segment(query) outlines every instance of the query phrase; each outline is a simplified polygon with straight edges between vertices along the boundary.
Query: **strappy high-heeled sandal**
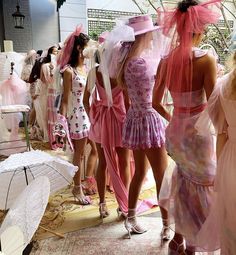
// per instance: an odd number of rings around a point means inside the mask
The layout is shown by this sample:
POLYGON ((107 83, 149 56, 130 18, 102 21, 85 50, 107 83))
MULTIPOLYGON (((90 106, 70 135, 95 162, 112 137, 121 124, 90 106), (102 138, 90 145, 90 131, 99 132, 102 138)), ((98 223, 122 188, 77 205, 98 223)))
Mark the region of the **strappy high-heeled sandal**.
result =
POLYGON ((86 195, 93 195, 97 193, 97 184, 95 178, 91 176, 92 177, 85 177, 85 179, 83 183, 83 190, 86 195))
POLYGON ((83 205, 87 205, 91 204, 91 199, 87 196, 84 195, 82 189, 82 185, 74 185, 74 188, 72 189, 72 193, 75 199, 75 201, 79 202, 79 204, 83 205))
POLYGON ((103 218, 105 218, 109 216, 110 214, 107 208, 106 203, 99 203, 99 209, 100 217, 102 220, 103 222, 103 218))
POLYGON ((118 218, 123 217, 125 220, 127 217, 127 213, 124 212, 118 207, 116 210, 118 218))
POLYGON ((129 239, 131 239, 131 233, 139 234, 143 234, 143 233, 147 232, 147 229, 142 228, 137 222, 136 220, 136 216, 135 215, 133 216, 128 216, 125 220, 124 224, 126 229, 127 230, 129 239))
POLYGON ((168 219, 162 219, 163 223, 163 227, 160 235, 161 237, 161 241, 164 242, 170 240, 171 236, 170 235, 170 228, 168 219))
POLYGON ((171 241, 172 242, 176 245, 176 249, 170 248, 170 245, 168 248, 168 255, 185 255, 184 248, 184 242, 180 243, 181 244, 177 243, 173 238, 171 241), (182 246, 183 251, 180 251, 180 250, 182 246))

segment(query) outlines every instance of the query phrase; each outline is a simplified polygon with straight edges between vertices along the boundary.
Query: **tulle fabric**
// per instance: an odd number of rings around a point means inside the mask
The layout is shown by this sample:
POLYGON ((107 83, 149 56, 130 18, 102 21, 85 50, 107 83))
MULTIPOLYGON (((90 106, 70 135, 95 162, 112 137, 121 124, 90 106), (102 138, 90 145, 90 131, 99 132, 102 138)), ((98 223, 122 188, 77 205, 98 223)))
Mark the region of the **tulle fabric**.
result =
MULTIPOLYGON (((0 85, 0 94, 2 97, 2 105, 16 105, 18 104, 25 105, 27 101, 27 97, 28 91, 27 85, 24 81, 19 78, 17 74, 13 73, 7 80, 3 81, 0 85)), ((17 129, 18 131, 18 125, 20 120, 22 116, 19 114, 9 114, 4 116, 4 118, 6 125, 8 129, 17 129)))
POLYGON ((227 133, 228 139, 224 147, 218 160, 217 171, 214 188, 215 188, 215 192, 213 204, 210 213, 197 238, 199 242, 206 250, 213 250, 220 247, 222 255, 231 255, 235 254, 236 246, 236 223, 235 216, 236 208, 235 203, 236 199, 235 192, 235 171, 236 161, 235 157, 236 149, 236 120, 235 116, 236 108, 236 99, 235 94, 232 93, 232 80, 235 79, 235 69, 218 80, 214 91, 209 100, 208 106, 196 126, 198 132, 205 136, 210 133, 218 134, 227 133), (211 124, 211 120, 214 123, 214 129, 211 124), (205 240, 209 240, 206 244, 205 240))
MULTIPOLYGON (((181 91, 192 91, 192 44, 193 34, 202 34, 207 24, 216 23, 220 16, 215 10, 211 10, 210 7, 219 6, 220 0, 213 0, 193 6, 190 6, 186 12, 182 12, 177 8, 171 11, 168 11, 163 13, 159 12, 159 22, 162 27, 163 34, 169 38, 172 38, 166 50, 169 50, 164 60, 160 70, 160 77, 165 79, 165 84, 166 88, 176 92, 181 91), (173 83, 173 76, 175 82, 173 83)), ((167 92, 166 92, 165 99, 167 103, 167 92)), ((191 102, 191 98, 185 98, 190 102, 191 102)))
POLYGON ((175 232, 183 235, 188 246, 193 246, 196 251, 205 251, 204 247, 200 244, 196 238, 209 214, 210 209, 214 200, 214 190, 213 186, 214 182, 216 164, 215 159, 214 140, 210 133, 206 136, 202 136, 198 134, 195 128, 196 123, 200 117, 206 105, 205 93, 203 89, 199 89, 193 88, 192 82, 193 76, 193 59, 200 57, 201 52, 193 48, 193 34, 202 34, 206 26, 211 23, 216 23, 219 18, 219 14, 209 8, 219 5, 220 1, 214 0, 189 7, 184 13, 177 8, 172 11, 164 12, 164 17, 159 21, 163 29, 163 34, 169 38, 170 44, 165 48, 169 51, 163 58, 159 67, 157 80, 165 89, 163 102, 167 106, 171 96, 174 108, 171 120, 166 130, 166 147, 169 154, 175 162, 176 166, 165 173, 160 194, 160 204, 169 211, 172 223, 175 223, 175 232))
POLYGON ((119 42, 133 42, 135 39, 134 30, 130 27, 126 25, 122 24, 123 25, 118 25, 111 31, 107 37, 101 50, 101 55, 100 53, 101 60, 100 67, 99 67, 103 75, 103 80, 104 86, 107 96, 108 102, 111 107, 112 103, 112 95, 111 90, 110 77, 112 78, 116 78, 118 70, 118 66, 123 60, 126 56, 128 52, 127 50, 125 53, 121 54, 120 50, 121 48, 121 43, 119 42))
POLYGON ((65 65, 67 65, 70 59, 71 54, 74 44, 75 36, 79 36, 83 29, 81 24, 80 26, 77 26, 75 31, 68 36, 64 43, 64 45, 57 60, 58 66, 59 64, 61 68, 64 68, 65 65))
POLYGON ((208 215, 212 205, 214 190, 213 186, 215 174, 215 159, 214 140, 211 135, 205 136, 200 136, 195 129, 195 124, 201 115, 205 105, 204 95, 204 90, 200 90, 193 92, 179 93, 172 93, 172 95, 175 107, 183 107, 185 103, 185 97, 190 97, 189 93, 193 99, 192 106, 194 108, 193 101, 197 107, 201 103, 202 109, 191 113, 191 116, 188 112, 176 114, 175 110, 170 123, 166 130, 166 147, 169 154, 175 162, 176 166, 173 168, 173 163, 166 172, 164 177, 160 194, 160 204, 169 211, 171 222, 175 224, 175 232, 183 235, 188 245, 195 247, 195 251, 205 251, 203 247, 197 242, 196 237, 201 229, 208 215))

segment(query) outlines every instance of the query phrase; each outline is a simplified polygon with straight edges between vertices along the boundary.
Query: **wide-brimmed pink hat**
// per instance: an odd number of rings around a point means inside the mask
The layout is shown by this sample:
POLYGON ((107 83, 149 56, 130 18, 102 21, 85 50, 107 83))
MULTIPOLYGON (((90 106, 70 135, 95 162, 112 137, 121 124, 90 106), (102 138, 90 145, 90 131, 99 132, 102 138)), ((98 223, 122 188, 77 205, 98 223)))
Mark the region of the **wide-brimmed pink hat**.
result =
POLYGON ((143 34, 149 32, 156 30, 160 27, 156 26, 154 26, 151 17, 148 15, 139 15, 141 16, 137 16, 129 18, 128 21, 127 25, 133 28, 134 30, 134 34, 137 35, 143 34))

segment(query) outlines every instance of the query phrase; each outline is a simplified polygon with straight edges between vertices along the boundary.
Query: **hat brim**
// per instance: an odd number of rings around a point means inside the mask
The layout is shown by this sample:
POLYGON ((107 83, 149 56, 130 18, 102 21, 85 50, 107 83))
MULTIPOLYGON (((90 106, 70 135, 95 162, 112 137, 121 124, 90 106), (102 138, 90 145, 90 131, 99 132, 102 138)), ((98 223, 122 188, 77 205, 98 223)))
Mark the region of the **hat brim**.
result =
POLYGON ((152 32, 160 29, 162 27, 158 26, 154 26, 153 28, 141 30, 134 32, 135 36, 137 35, 144 34, 148 32, 152 32))

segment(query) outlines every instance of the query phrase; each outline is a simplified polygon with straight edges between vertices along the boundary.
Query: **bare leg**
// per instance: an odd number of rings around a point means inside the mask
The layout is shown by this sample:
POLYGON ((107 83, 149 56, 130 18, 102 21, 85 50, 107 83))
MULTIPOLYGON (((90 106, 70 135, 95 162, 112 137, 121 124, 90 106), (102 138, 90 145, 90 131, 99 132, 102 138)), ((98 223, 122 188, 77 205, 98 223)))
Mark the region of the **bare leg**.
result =
POLYGON ((130 150, 129 150, 125 148, 117 147, 116 150, 118 157, 119 165, 120 175, 126 189, 129 190, 130 178, 131 173, 130 172, 130 150))
POLYGON ((128 232, 129 236, 130 237, 131 237, 130 233, 133 232, 140 234, 141 234, 147 231, 137 223, 136 216, 136 210, 138 199, 143 182, 144 179, 146 175, 147 170, 146 165, 146 158, 144 150, 133 150, 135 165, 135 172, 130 184, 129 192, 129 196, 128 207, 129 207, 128 211, 128 215, 125 221, 125 226, 128 232))
POLYGON ((72 191, 72 192, 76 199, 78 199, 81 204, 87 204, 91 203, 89 201, 84 195, 81 183, 81 161, 83 157, 84 153, 84 150, 87 143, 87 138, 83 138, 78 140, 73 140, 74 146, 74 151, 73 164, 76 166, 78 166, 78 170, 75 175, 74 178, 74 183, 75 185, 73 190, 72 191))
MULTIPOLYGON (((162 181, 163 179, 164 173, 168 165, 167 160, 167 154, 164 146, 160 148, 152 148, 145 150, 147 156, 152 168, 154 177, 156 184, 157 194, 157 198, 159 198, 159 194, 161 186, 162 181)), ((165 209, 160 207, 160 209, 162 216, 164 226, 169 224, 168 219, 168 213, 165 209)))
POLYGON ((90 140, 88 140, 89 145, 90 143, 91 148, 87 161, 86 172, 85 176, 85 180, 83 183, 83 187, 85 194, 91 195, 96 194, 97 190, 97 186, 96 181, 94 177, 95 173, 95 170, 97 166, 97 162, 98 156, 96 146, 94 142, 90 140))
POLYGON ((89 140, 88 141, 89 145, 90 143, 91 149, 90 154, 89 154, 87 162, 86 173, 86 177, 93 177, 95 173, 96 164, 97 164, 98 155, 95 143, 93 141, 89 140))
POLYGON ((105 203, 105 199, 106 181, 106 162, 104 152, 101 146, 101 144, 96 143, 97 150, 99 162, 98 161, 98 166, 96 176, 98 192, 99 194, 100 204, 103 203, 105 203))
MULTIPOLYGON (((146 175, 147 170, 146 165, 146 158, 145 154, 143 150, 134 150, 133 152, 134 156, 135 166, 135 172, 130 184, 129 193, 129 200, 128 204, 130 209, 135 209, 137 206, 138 199, 139 195, 143 182, 144 179, 146 175)), ((130 212, 129 211, 128 216, 132 216, 136 213, 134 212, 130 212)))

